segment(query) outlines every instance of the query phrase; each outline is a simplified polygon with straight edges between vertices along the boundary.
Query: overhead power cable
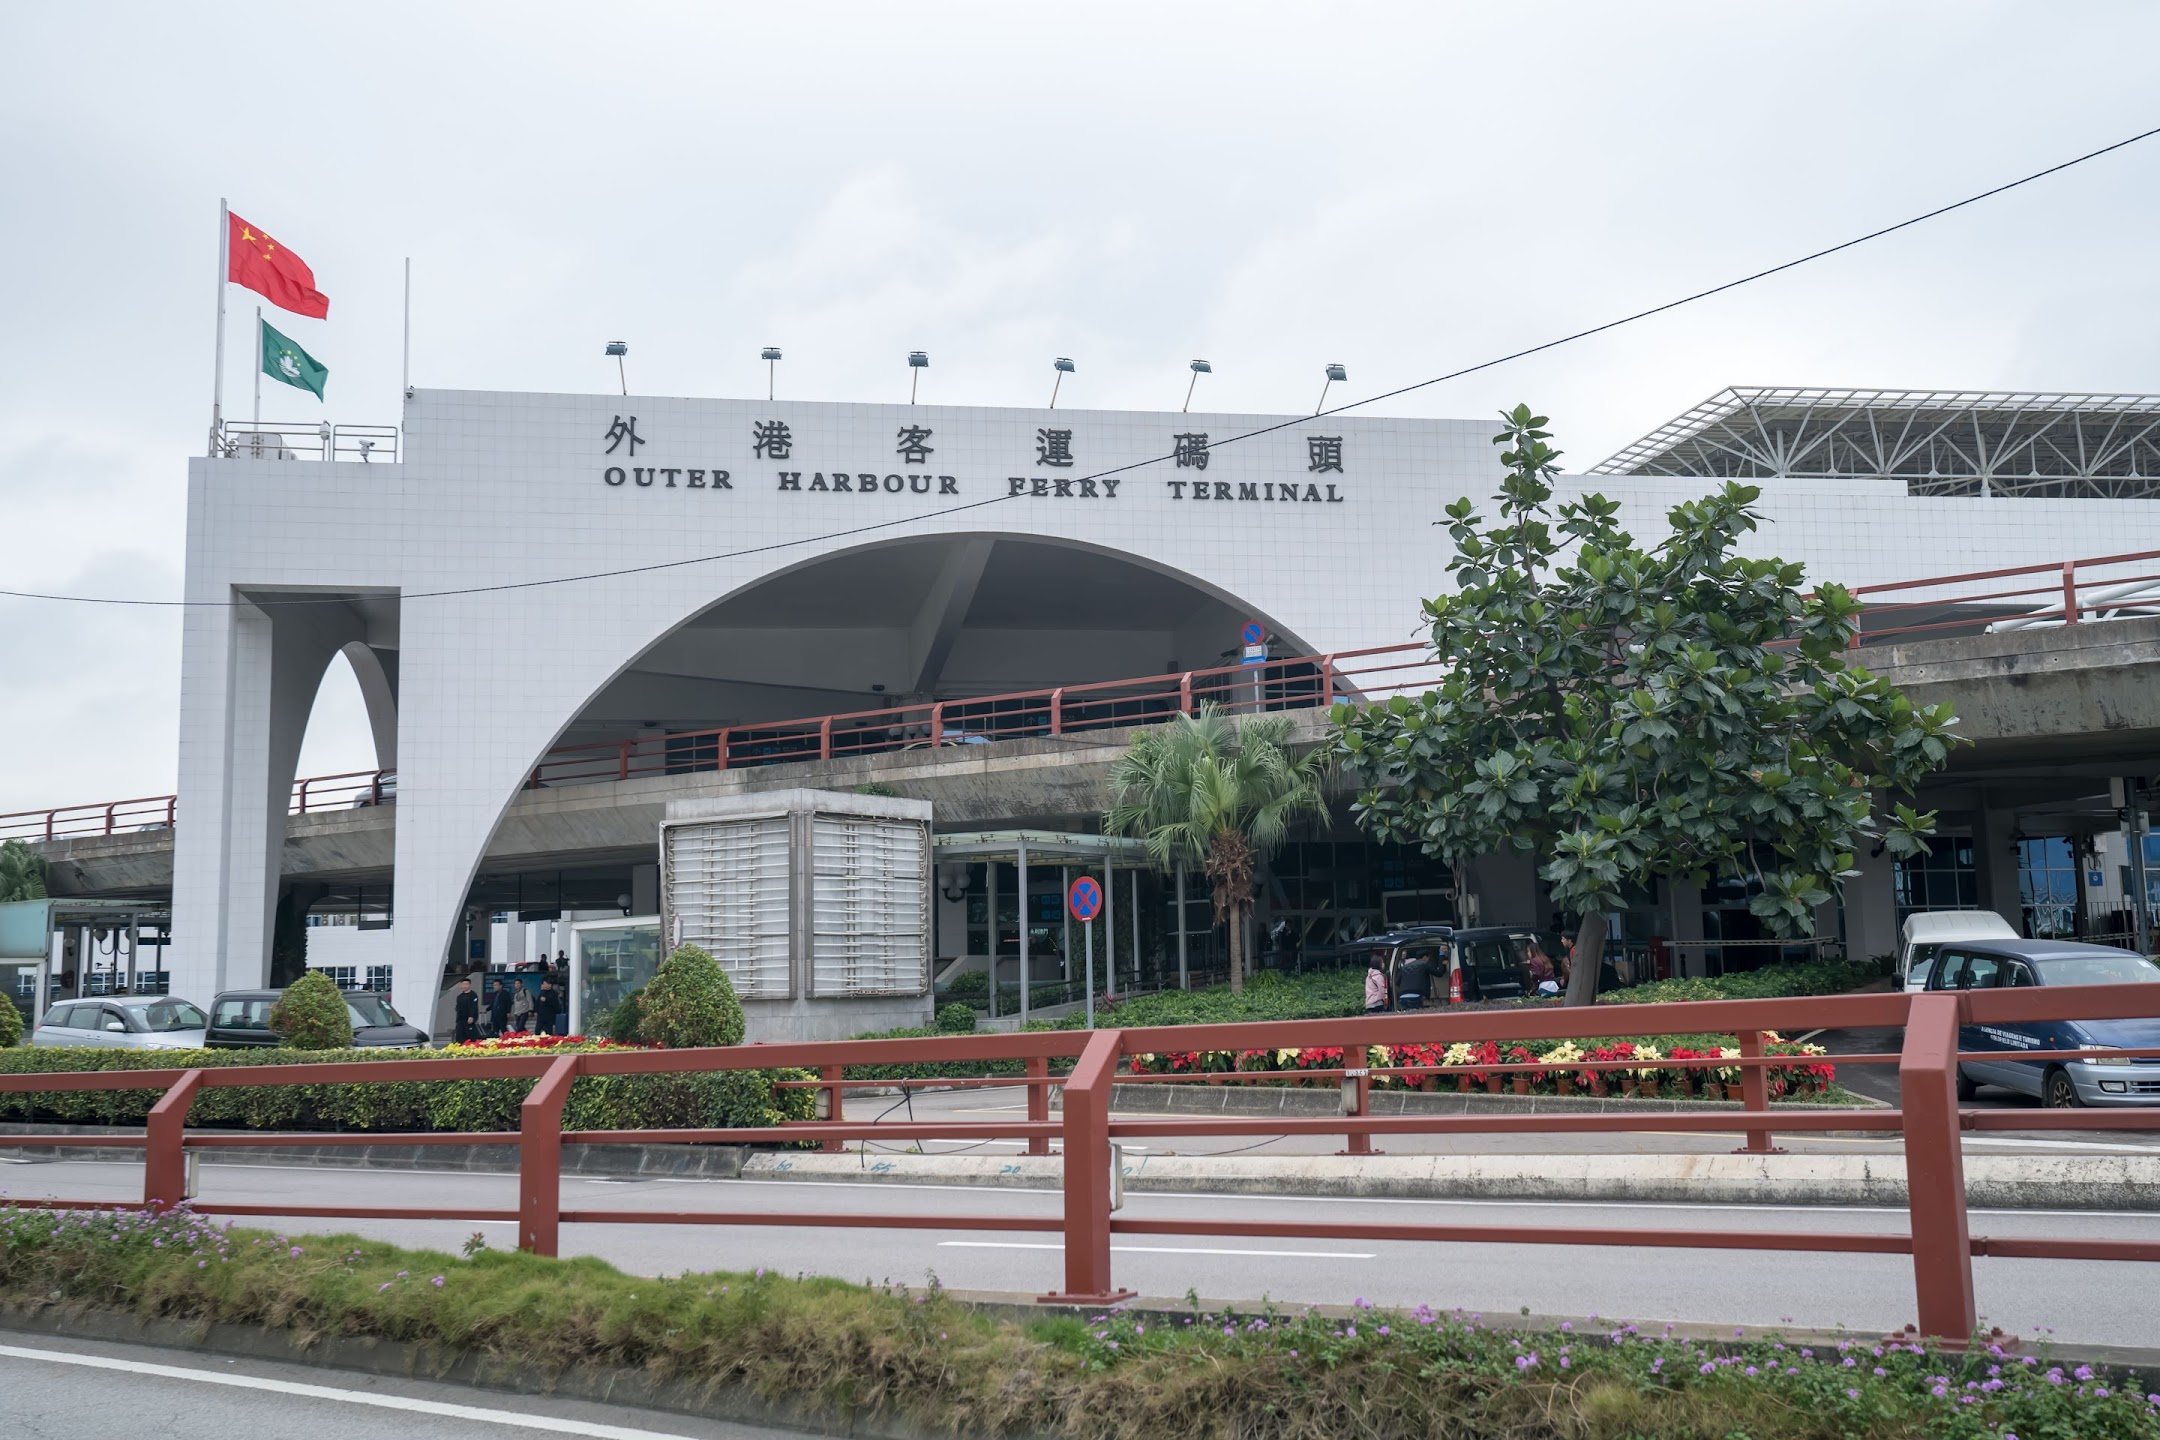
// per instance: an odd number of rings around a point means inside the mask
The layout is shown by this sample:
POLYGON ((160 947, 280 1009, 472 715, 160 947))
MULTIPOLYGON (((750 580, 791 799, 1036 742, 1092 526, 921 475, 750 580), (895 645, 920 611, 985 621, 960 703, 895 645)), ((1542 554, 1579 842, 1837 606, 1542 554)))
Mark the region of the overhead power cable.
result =
MULTIPOLYGON (((1409 394, 1598 335, 1740 288, 1936 219, 2113 153, 2160 134, 2158 126, 2056 164, 1911 217, 1749 274, 1503 355, 1317 412, 1236 434, 1210 444, 1209 451, 1409 394)), ((398 599, 408 601, 541 588, 659 572, 829 542, 896 528, 1026 497, 1001 495, 859 526, 724 552, 565 576, 427 591, 403 591, 398 599)), ((346 603, 350 597, 295 597, 261 601, 133 599, 0 589, 0 597, 70 603, 161 608, 205 607, 225 608, 244 603, 261 608, 346 603)), ((1096 480, 1174 461, 1175 452, 1099 471, 1075 479, 1096 480)))

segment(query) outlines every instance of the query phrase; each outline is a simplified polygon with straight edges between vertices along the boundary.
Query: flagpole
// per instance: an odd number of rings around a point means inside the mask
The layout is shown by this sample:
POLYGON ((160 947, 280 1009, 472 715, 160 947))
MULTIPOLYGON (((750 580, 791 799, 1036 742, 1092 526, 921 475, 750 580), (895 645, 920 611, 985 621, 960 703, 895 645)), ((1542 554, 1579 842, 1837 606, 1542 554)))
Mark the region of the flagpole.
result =
POLYGON ((226 291, 229 273, 229 208, 227 199, 221 196, 219 225, 214 389, 213 394, 213 415, 210 430, 210 455, 218 454, 222 431, 222 390, 226 291))
POLYGON ((411 257, 406 257, 404 263, 403 354, 401 374, 401 405, 403 398, 403 392, 410 389, 410 311, 411 289, 411 257))
POLYGON ((255 308, 256 329, 255 334, 255 342, 257 362, 254 367, 254 397, 253 420, 255 426, 259 429, 260 421, 260 403, 261 391, 260 382, 262 375, 261 357, 263 346, 263 324, 261 308, 258 304, 255 308))

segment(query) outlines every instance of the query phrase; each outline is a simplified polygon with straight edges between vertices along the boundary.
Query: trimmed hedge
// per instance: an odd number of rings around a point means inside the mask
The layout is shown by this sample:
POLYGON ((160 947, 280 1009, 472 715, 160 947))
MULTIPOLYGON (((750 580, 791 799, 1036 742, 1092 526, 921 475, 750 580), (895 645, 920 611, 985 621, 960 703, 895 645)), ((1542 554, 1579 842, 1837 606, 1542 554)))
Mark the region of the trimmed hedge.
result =
POLYGON ((732 983, 713 955, 696 945, 677 946, 660 964, 652 981, 643 989, 638 1007, 640 1039, 671 1049, 739 1045, 745 1035, 745 1017, 732 983))
MULTIPOLYGON (((386 1066, 386 1083, 215 1088, 198 1091, 188 1121, 195 1126, 297 1131, 456 1132, 515 1132, 519 1106, 536 1081, 530 1078, 506 1077, 401 1083, 387 1078, 404 1059, 444 1058, 440 1052, 382 1050, 298 1051, 284 1049, 148 1051, 53 1047, 0 1051, 0 1074, 25 1074, 360 1062, 386 1066)), ((815 1117, 815 1091, 774 1088, 775 1080, 816 1078, 806 1071, 775 1070, 639 1076, 584 1076, 575 1081, 563 1115, 565 1130, 697 1127, 766 1127, 815 1117)), ((0 1092, 0 1120, 140 1126, 163 1090, 0 1092)), ((594 1045, 563 1045, 550 1053, 574 1053, 601 1048, 594 1045)))
POLYGON ((24 1022, 21 1012, 10 998, 0 997, 0 1049, 18 1046, 24 1038, 24 1022))
POLYGON ((1783 964, 1712 978, 1693 978, 1658 981, 1608 992, 1600 997, 1600 1005, 1711 1000, 1788 998, 1831 995, 1852 992, 1882 977, 1882 971, 1872 964, 1835 960, 1820 960, 1783 964))
POLYGON ((283 1047, 311 1051, 352 1049, 353 1033, 350 1010, 340 989, 325 972, 311 969, 285 989, 273 1006, 268 1021, 283 1047))

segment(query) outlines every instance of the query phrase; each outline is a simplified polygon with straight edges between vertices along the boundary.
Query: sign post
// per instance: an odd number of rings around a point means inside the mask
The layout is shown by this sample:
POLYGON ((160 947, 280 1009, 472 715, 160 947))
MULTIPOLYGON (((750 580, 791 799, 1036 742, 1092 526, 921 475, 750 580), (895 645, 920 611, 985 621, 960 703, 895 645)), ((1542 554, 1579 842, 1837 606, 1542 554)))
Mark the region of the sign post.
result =
POLYGON ((1263 673, 1256 667, 1264 667, 1268 659, 1268 648, 1266 626, 1258 620, 1248 620, 1243 626, 1241 632, 1241 666, 1255 670, 1253 686, 1253 707, 1256 714, 1265 708, 1263 673))
POLYGON ((1083 875, 1073 881, 1068 892, 1068 909, 1072 917, 1082 922, 1084 935, 1086 1003, 1087 1026, 1092 1030, 1094 1023, 1093 985, 1094 975, 1092 937, 1093 921, 1103 908, 1104 896, 1100 883, 1091 876, 1083 875))

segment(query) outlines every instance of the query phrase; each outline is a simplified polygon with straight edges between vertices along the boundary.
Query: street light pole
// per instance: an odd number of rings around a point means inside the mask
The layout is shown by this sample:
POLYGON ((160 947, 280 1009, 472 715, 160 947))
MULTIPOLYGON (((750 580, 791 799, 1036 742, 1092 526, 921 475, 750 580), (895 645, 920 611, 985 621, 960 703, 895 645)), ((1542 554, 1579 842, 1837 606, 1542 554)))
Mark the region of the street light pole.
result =
POLYGON ((1188 392, 1180 413, 1188 413, 1190 404, 1199 375, 1212 373, 1212 368, 1209 362, 1203 359, 1193 359, 1189 367, 1192 373, 1192 379, 1189 383, 1188 392))

